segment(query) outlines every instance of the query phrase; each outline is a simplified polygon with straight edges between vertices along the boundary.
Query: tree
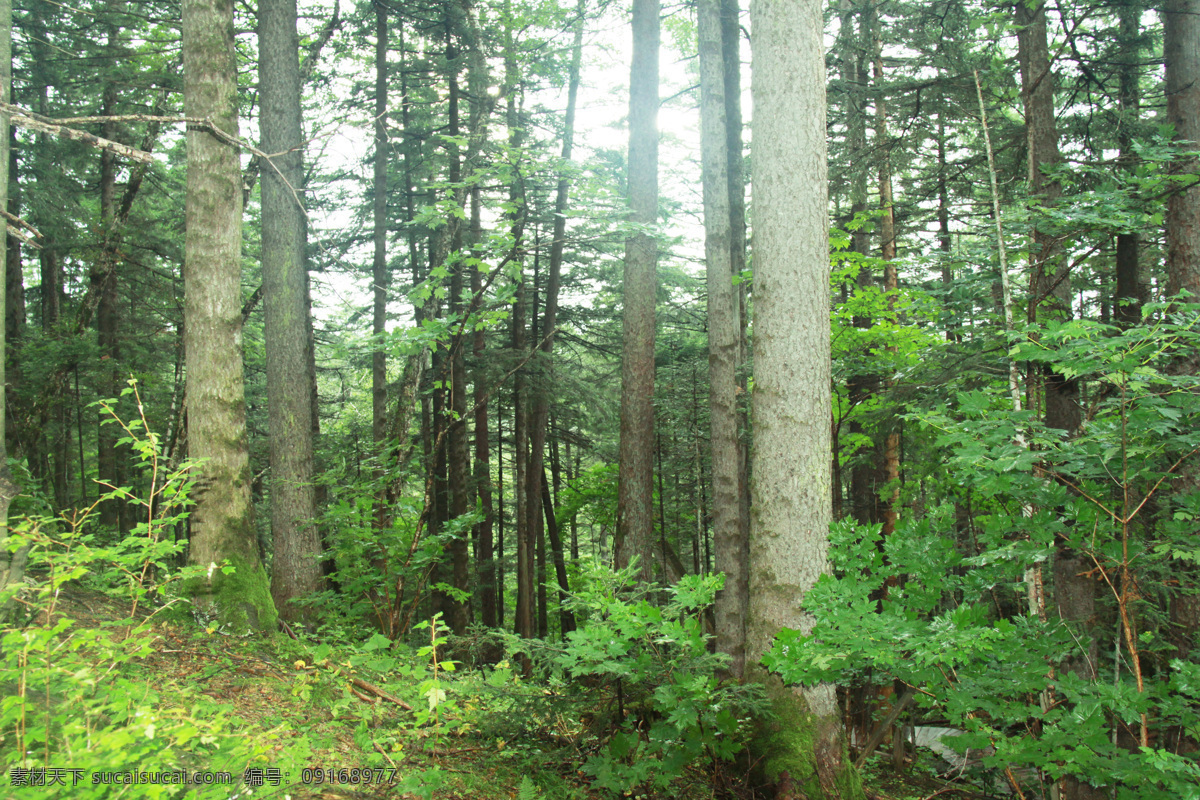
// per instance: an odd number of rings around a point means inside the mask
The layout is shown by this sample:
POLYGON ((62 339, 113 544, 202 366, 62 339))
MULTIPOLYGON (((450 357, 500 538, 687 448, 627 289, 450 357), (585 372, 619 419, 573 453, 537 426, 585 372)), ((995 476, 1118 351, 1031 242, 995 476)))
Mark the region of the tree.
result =
POLYGON ((623 295, 624 299, 620 452, 619 463, 618 526, 615 552, 618 568, 626 567, 635 555, 639 558, 641 579, 648 583, 653 577, 654 508, 653 503, 654 414, 654 365, 657 241, 648 228, 656 224, 658 215, 658 99, 659 0, 633 0, 633 46, 630 87, 630 128, 628 162, 628 194, 631 211, 630 222, 643 228, 626 238, 623 295))
POLYGON ((376 26, 375 71, 373 206, 373 256, 372 275, 373 293, 372 333, 377 338, 372 350, 372 435, 376 448, 382 452, 386 435, 387 390, 386 351, 382 341, 386 328, 388 290, 390 285, 390 274, 387 257, 387 211, 389 151, 390 145, 387 130, 388 98, 388 9, 382 2, 375 1, 376 26))
POLYGON ((189 562, 208 568, 205 577, 197 580, 192 591, 196 604, 234 630, 271 630, 277 616, 258 551, 250 493, 251 481, 247 448, 242 358, 241 265, 242 179, 237 149, 237 81, 232 0, 185 0, 183 7, 184 100, 187 117, 207 121, 190 125, 187 134, 187 195, 184 264, 188 428, 189 456, 203 462, 205 487, 192 514, 189 562), (221 568, 226 560, 234 570, 229 574, 221 568))
MULTIPOLYGON (((1200 0, 1167 0, 1163 14, 1168 122, 1173 126, 1176 138, 1190 151, 1200 150, 1200 0)), ((1200 302, 1200 181, 1195 177, 1200 171, 1200 159, 1193 155, 1175 166, 1178 172, 1193 175, 1189 186, 1169 197, 1166 219, 1168 295, 1173 296, 1187 290, 1191 295, 1189 302, 1200 302)), ((1181 657, 1194 647, 1200 630, 1200 596, 1196 592, 1197 578, 1195 569, 1188 569, 1180 592, 1173 598, 1170 609, 1172 621, 1178 626, 1174 636, 1181 657)), ((1200 488, 1200 469, 1193 464, 1185 469, 1177 489, 1184 493, 1200 488)), ((1182 358, 1175 366, 1176 371, 1194 375, 1200 372, 1200 355, 1193 353, 1190 358, 1182 358)))
POLYGON ((717 648, 731 657, 730 673, 741 677, 745 659, 746 538, 740 511, 742 475, 737 398, 737 369, 741 343, 740 314, 733 284, 733 241, 729 171, 730 152, 728 144, 721 0, 700 0, 698 7, 698 36, 701 90, 701 136, 705 232, 705 255, 708 294, 709 386, 713 528, 716 568, 725 574, 725 584, 716 601, 717 648))
POLYGON ((316 513, 313 482, 313 344, 306 255, 306 223, 303 195, 301 92, 295 0, 262 0, 259 5, 259 68, 260 126, 263 151, 270 156, 262 167, 262 258, 271 475, 271 523, 273 543, 272 594, 279 613, 290 622, 308 619, 312 613, 292 602, 318 591, 324 586, 320 560, 321 543, 314 520, 316 513))
POLYGON ((753 237, 755 272, 755 385, 753 399, 754 439, 747 651, 748 673, 765 684, 777 717, 760 723, 755 745, 765 779, 777 785, 776 798, 823 797, 862 797, 851 767, 842 763, 843 741, 833 687, 826 684, 804 689, 787 687, 757 664, 783 626, 806 631, 813 623, 798 604, 826 567, 827 534, 832 515, 830 447, 831 371, 824 60, 821 4, 815 0, 754 0, 750 9, 754 30, 752 94, 756 112, 752 148, 753 237))
MULTIPOLYGON (((3 391, 6 359, 4 333, 0 330, 0 590, 22 579, 28 551, 28 546, 14 553, 7 548, 9 506, 19 491, 8 466, 5 427, 6 399, 3 391)), ((12 66, 11 34, 12 30, 12 0, 0 0, 0 102, 9 103, 11 98, 12 66)), ((0 110, 0 208, 7 208, 9 177, 9 114, 0 110)), ((0 218, 0 230, 7 240, 7 221, 0 218)), ((0 247, 0 258, 6 258, 6 247, 0 247)), ((0 268, 0 275, 5 275, 8 270, 0 268)), ((0 298, 5 298, 6 292, 0 291, 0 298)))
MULTIPOLYGON (((1200 0, 1166 0, 1163 10, 1165 75, 1168 123, 1173 126, 1175 137, 1189 150, 1200 150, 1200 0)), ((1186 187, 1169 198, 1166 218, 1168 294, 1172 296, 1186 290, 1192 294, 1192 302, 1200 301, 1200 182, 1193 178, 1186 187)), ((1196 174, 1200 160, 1193 156, 1178 164, 1175 169, 1181 174, 1196 174)))

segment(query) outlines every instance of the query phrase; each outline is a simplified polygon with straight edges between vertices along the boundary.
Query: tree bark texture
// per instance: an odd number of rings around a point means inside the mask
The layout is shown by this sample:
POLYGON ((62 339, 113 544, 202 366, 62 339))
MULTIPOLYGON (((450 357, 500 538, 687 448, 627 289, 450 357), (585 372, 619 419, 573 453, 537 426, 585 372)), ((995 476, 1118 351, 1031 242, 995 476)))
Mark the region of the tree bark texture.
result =
POLYGON ((324 585, 320 557, 322 549, 317 527, 313 480, 313 359, 306 256, 306 219, 303 204, 303 142, 301 112, 301 88, 295 0, 261 0, 259 7, 260 90, 262 150, 272 155, 262 168, 262 259, 271 476, 271 524, 273 540, 272 592, 279 614, 289 621, 308 621, 312 613, 293 602, 322 589, 324 585))
MULTIPOLYGON (((1167 102, 1167 121, 1174 127, 1175 139, 1192 151, 1200 150, 1200 0, 1166 0, 1163 10, 1165 74, 1167 102)), ((1189 188, 1170 197, 1166 216, 1168 293, 1173 296, 1185 290, 1191 293, 1191 302, 1200 302, 1200 184, 1194 181, 1189 188)), ((1193 157, 1182 161, 1175 166, 1176 172, 1196 174, 1200 169, 1200 159, 1193 157)))
POLYGON ((382 454, 386 439, 387 393, 386 351, 381 337, 386 333, 387 303, 390 282, 387 255, 387 210, 389 143, 387 128, 388 98, 388 30, 387 7, 380 2, 375 8, 376 17, 374 139, 373 192, 373 263, 372 270, 373 300, 372 333, 376 337, 372 350, 372 431, 377 453, 382 454))
MULTIPOLYGON (((192 589, 197 606, 235 631, 273 629, 277 616, 259 557, 251 502, 243 378, 240 274, 241 264, 242 180, 237 148, 198 124, 187 129, 188 156, 184 280, 189 457, 203 461, 204 487, 191 518, 190 563, 207 567, 207 574, 192 589), (235 570, 227 576, 219 566, 226 559, 235 570)), ((183 0, 182 13, 185 112, 191 118, 208 119, 223 132, 237 135, 237 80, 232 0, 183 0)))
POLYGON ((745 663, 745 619, 747 596, 747 536, 741 524, 741 461, 737 396, 737 371, 741 341, 739 304, 732 281, 733 255, 724 60, 721 0, 698 0, 698 24, 701 96, 701 145, 705 232, 705 252, 708 307, 710 436, 713 494, 713 530, 716 568, 724 574, 725 583, 715 602, 717 650, 730 656, 729 672, 736 677, 742 677, 745 663))
MULTIPOLYGON (((657 241, 651 233, 641 232, 626 238, 623 295, 624 301, 617 530, 615 553, 617 567, 624 568, 637 555, 641 581, 650 582, 653 576, 654 511, 653 506, 655 302, 656 298, 657 241)), ((658 138, 657 123, 659 78, 660 6, 658 0, 633 0, 633 45, 630 90, 630 130, 628 164, 628 191, 632 223, 650 227, 657 223, 658 201, 658 138)))
POLYGON ((763 778, 781 788, 793 783, 809 797, 849 798, 863 796, 851 767, 843 762, 844 744, 832 685, 804 689, 785 687, 756 665, 782 627, 810 632, 813 620, 799 606, 808 590, 827 568, 827 537, 831 516, 831 371, 825 99, 822 10, 818 0, 752 0, 751 15, 755 38, 752 59, 755 118, 752 145, 755 276, 755 387, 752 406, 755 426, 747 654, 751 674, 766 684, 778 716, 760 724, 755 744, 763 778))
MULTIPOLYGON (((13 553, 8 548, 8 516, 9 506, 20 490, 14 480, 8 465, 5 439, 6 393, 3 389, 5 385, 5 333, 0 330, 0 590, 22 580, 29 550, 28 545, 13 553)), ((0 102, 11 103, 12 63, 11 33, 12 29, 12 0, 0 0, 0 102)), ((7 207, 9 174, 10 123, 8 115, 0 111, 0 208, 7 207)), ((0 276, 7 276, 7 248, 0 247, 0 259, 6 259, 0 265, 0 276)), ((0 217, 0 231, 7 241, 7 221, 0 217)), ((0 291, 0 303, 6 304, 6 291, 0 291)), ((0 319, 4 319, 6 309, 0 305, 0 319)), ((8 609, 0 609, 5 615, 8 609)))
MULTIPOLYGON (((1141 54, 1138 43, 1142 3, 1137 0, 1122 0, 1118 7, 1121 55, 1119 71, 1119 105, 1120 111, 1118 135, 1121 157, 1129 163, 1126 169, 1134 170, 1137 156, 1133 150, 1134 130, 1140 115, 1140 71, 1138 63, 1141 54)), ((1114 296, 1114 316, 1121 325, 1130 326, 1140 323, 1143 297, 1140 272, 1140 235, 1136 230, 1116 235, 1116 284, 1114 296)))

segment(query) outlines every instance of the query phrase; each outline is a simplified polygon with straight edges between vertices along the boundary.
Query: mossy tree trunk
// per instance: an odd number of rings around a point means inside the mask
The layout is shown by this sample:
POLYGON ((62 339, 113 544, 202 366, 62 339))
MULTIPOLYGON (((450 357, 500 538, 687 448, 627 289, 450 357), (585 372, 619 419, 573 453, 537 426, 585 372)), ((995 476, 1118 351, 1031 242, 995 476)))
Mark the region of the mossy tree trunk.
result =
POLYGON ((233 631, 272 630, 277 617, 257 545, 250 490, 242 359, 241 266, 242 182, 238 149, 227 137, 237 135, 237 84, 232 0, 184 0, 182 11, 185 105, 187 117, 209 120, 213 127, 192 125, 187 132, 187 181, 184 285, 189 457, 203 461, 204 486, 191 519, 190 563, 208 568, 191 589, 197 606, 233 631), (227 574, 220 567, 226 559, 234 570, 227 574))
POLYGON ((774 784, 777 798, 859 798, 863 794, 857 776, 845 758, 845 747, 832 685, 803 689, 787 687, 757 664, 782 627, 810 631, 813 622, 798 604, 827 566, 827 533, 832 518, 831 465, 831 371, 824 60, 821 4, 816 0, 754 0, 751 10, 754 32, 752 92, 756 112, 752 149, 755 269, 754 338, 755 342, 754 439, 747 648, 747 676, 765 683, 775 714, 759 723, 754 755, 764 782, 774 784))

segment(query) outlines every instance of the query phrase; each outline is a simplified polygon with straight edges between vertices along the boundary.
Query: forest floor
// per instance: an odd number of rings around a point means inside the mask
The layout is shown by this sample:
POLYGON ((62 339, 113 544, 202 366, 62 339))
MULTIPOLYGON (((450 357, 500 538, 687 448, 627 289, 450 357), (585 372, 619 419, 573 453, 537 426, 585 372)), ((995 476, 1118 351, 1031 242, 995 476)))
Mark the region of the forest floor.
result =
MULTIPOLYGON (((232 752, 254 754, 251 763, 219 763, 221 750, 167 751, 195 769, 227 771, 243 779, 236 787, 203 789, 200 798, 427 798, 431 800, 596 800, 611 796, 591 787, 583 766, 600 745, 593 718, 604 710, 584 708, 565 686, 517 678, 511 669, 433 670, 429 655, 394 658, 385 640, 361 647, 316 645, 279 636, 272 640, 231 637, 199 628, 192 621, 140 616, 152 647, 106 671, 107 679, 119 677, 123 692, 135 696, 134 705, 151 705, 162 718, 187 716, 201 706, 209 719, 220 720, 222 735, 241 738, 248 746, 232 752), (244 778, 249 774, 259 785, 248 791, 244 778)), ((129 603, 67 583, 56 598, 54 618, 70 620, 73 631, 99 630, 129 623, 129 603)), ((670 793, 625 796, 696 798, 749 798, 737 766, 689 768, 672 786, 670 793)), ((913 771, 888 778, 867 775, 869 800, 916 800, 933 797, 981 797, 967 789, 913 771)), ((171 770, 179 764, 139 763, 138 770, 171 770)), ((148 789, 133 788, 110 796, 149 797, 148 789)), ((36 718, 21 723, 37 727, 36 718)))

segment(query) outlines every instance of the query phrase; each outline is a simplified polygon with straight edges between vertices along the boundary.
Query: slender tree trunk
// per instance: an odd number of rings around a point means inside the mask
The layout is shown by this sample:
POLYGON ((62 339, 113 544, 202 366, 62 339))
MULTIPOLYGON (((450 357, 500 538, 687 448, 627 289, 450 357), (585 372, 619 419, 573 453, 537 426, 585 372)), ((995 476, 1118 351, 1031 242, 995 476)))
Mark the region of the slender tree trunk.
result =
POLYGON ((372 332, 375 338, 372 350, 372 433, 377 453, 381 454, 386 445, 387 389, 386 350, 382 340, 386 330, 388 293, 390 285, 387 245, 387 212, 389 145, 387 129, 388 99, 388 10, 382 2, 375 5, 376 20, 375 71, 373 206, 373 264, 372 269, 373 299, 372 332))
MULTIPOLYGON (((620 423, 618 511, 615 553, 617 567, 625 568, 636 555, 642 582, 653 581, 654 514, 653 510, 654 366, 657 242, 653 235, 643 232, 628 237, 625 244, 622 379, 620 423)), ((628 189, 632 223, 648 226, 658 223, 658 134, 656 122, 659 102, 659 0, 633 0, 633 48, 630 88, 630 129, 628 167, 628 189)))
MULTIPOLYGON (((515 632, 524 639, 535 636, 534 535, 528 509, 529 425, 528 412, 529 380, 526 368, 518 368, 514 377, 513 400, 514 428, 514 481, 513 486, 516 539, 517 593, 515 608, 515 632)), ((519 82, 517 55, 511 27, 505 29, 505 73, 506 117, 510 149, 518 152, 524 141, 518 104, 519 82)), ((518 271, 512 318, 512 348, 515 359, 526 358, 526 321, 524 263, 518 258, 517 265, 518 271)), ((514 178, 509 189, 509 199, 514 209, 511 215, 514 239, 518 231, 518 217, 524 214, 525 199, 522 182, 514 178)), ((532 665, 526 659, 524 669, 527 675, 532 665)))
MULTIPOLYGON (((480 618, 484 627, 493 628, 499 624, 497 583, 493 523, 493 497, 490 470, 489 408, 487 400, 488 386, 488 372, 485 361, 487 341, 484 330, 480 328, 475 331, 473 339, 474 372, 474 475, 482 518, 475 528, 478 543, 477 570, 479 576, 480 618)), ((477 245, 483 240, 480 190, 476 185, 471 193, 472 244, 477 245)), ((482 294, 482 273, 474 268, 471 272, 471 295, 477 298, 482 294)))
POLYGON ((831 516, 830 430, 831 376, 825 102, 825 69, 821 4, 815 0, 780 3, 752 0, 754 120, 752 161, 755 220, 755 389, 753 399, 755 435, 747 652, 748 674, 765 684, 776 715, 759 723, 754 745, 758 768, 782 800, 804 797, 862 798, 862 792, 851 766, 843 763, 844 742, 832 685, 792 689, 757 665, 781 627, 810 631, 813 622, 799 603, 826 567, 827 534, 831 516))
POLYGON ((277 618, 264 569, 260 563, 251 500, 244 399, 240 276, 241 262, 242 179, 237 148, 221 136, 238 134, 236 72, 232 0, 184 0, 182 7, 185 111, 188 117, 210 120, 220 133, 195 124, 187 132, 188 161, 185 252, 185 342, 188 383, 188 437, 190 458, 204 461, 204 489, 191 516, 192 533, 188 562, 208 569, 192 588, 196 604, 234 630, 271 630, 277 618), (234 573, 228 575, 219 566, 228 559, 234 573))
MULTIPOLYGON (((472 487, 468 477, 470 471, 469 434, 467 427, 467 381, 464 355, 465 335, 452 337, 450 351, 447 355, 450 383, 449 409, 451 416, 447 423, 447 469, 449 496, 448 519, 456 519, 471 511, 472 487)), ((449 136, 447 143, 452 200, 460 208, 465 204, 466 194, 462 187, 462 156, 457 140, 460 133, 459 107, 461 96, 459 81, 459 63, 461 52, 455 41, 455 34, 449 13, 447 19, 447 60, 450 65, 449 84, 449 136)), ((468 532, 464 530, 456 534, 449 547, 452 561, 452 585, 463 594, 450 598, 447 616, 448 625, 455 634, 464 634, 471 621, 470 588, 470 558, 468 532)), ((449 308, 450 316, 456 319, 470 311, 465 297, 464 262, 460 257, 452 265, 449 308)), ((464 242, 461 222, 456 219, 449 223, 449 248, 452 253, 461 253, 464 242)))
POLYGON ((262 260, 271 475, 271 525, 273 541, 272 594, 281 616, 288 621, 315 622, 311 610, 294 602, 324 589, 313 482, 313 366, 311 322, 307 288, 306 219, 303 204, 304 180, 300 74, 295 0, 261 0, 259 7, 259 73, 261 112, 259 121, 263 150, 271 155, 261 168, 262 216, 262 260))
MULTIPOLYGON (((109 149, 100 152, 100 226, 102 241, 99 255, 90 275, 93 290, 97 296, 96 319, 101 366, 97 389, 101 396, 108 399, 117 399, 123 385, 118 330, 119 305, 116 200, 116 157, 109 149)), ((124 458, 117 443, 120 431, 115 425, 106 423, 110 418, 107 412, 101 411, 98 418, 97 441, 97 467, 99 479, 114 487, 123 487, 126 481, 124 458)), ((112 498, 100 504, 100 524, 123 533, 129 516, 122 498, 112 498)), ((107 117, 117 113, 117 88, 115 83, 109 82, 103 88, 101 113, 107 117)), ((120 44, 116 27, 110 27, 107 33, 106 50, 115 57, 120 57, 120 44)), ((114 122, 105 122, 102 126, 102 137, 116 142, 122 138, 114 122)))
MULTIPOLYGON (((1119 105, 1121 113, 1118 122, 1118 139, 1122 159, 1129 162, 1128 169, 1132 169, 1136 155, 1133 149, 1134 129, 1140 115, 1139 67, 1140 49, 1137 42, 1140 32, 1140 17, 1143 4, 1137 0, 1122 0, 1118 6, 1122 62, 1119 68, 1119 105)), ((1137 325, 1141 320, 1142 293, 1140 271, 1140 235, 1136 230, 1117 234, 1116 247, 1116 284, 1113 304, 1117 321, 1124 326, 1137 325)))
MULTIPOLYGON (((23 580, 29 545, 12 553, 8 546, 8 512, 11 503, 21 489, 15 482, 8 466, 5 429, 6 400, 4 391, 6 354, 4 338, 0 338, 0 590, 23 580)), ((11 0, 0 0, 0 102, 11 103, 12 65, 12 7, 11 0)), ((0 208, 7 208, 9 174, 10 123, 8 114, 0 111, 0 208)), ((7 221, 0 218, 0 231, 7 241, 7 221)), ((0 247, 0 258, 7 259, 6 248, 0 247)), ((6 263, 0 266, 0 275, 7 275, 6 263)), ((0 303, 6 303, 5 292, 0 292, 0 303)), ((0 320, 6 316, 6 309, 0 308, 0 320)), ((7 617, 7 609, 1 609, 2 613, 7 617)))
POLYGON ((724 573, 725 586, 716 596, 716 648, 730 657, 729 674, 741 678, 745 663, 745 619, 747 596, 747 538, 741 524, 742 470, 739 428, 737 369, 741 346, 740 305, 731 280, 734 268, 731 214, 726 88, 720 0, 698 0, 698 22, 701 95, 701 138, 708 301, 710 444, 713 491, 713 523, 717 568, 724 573))

